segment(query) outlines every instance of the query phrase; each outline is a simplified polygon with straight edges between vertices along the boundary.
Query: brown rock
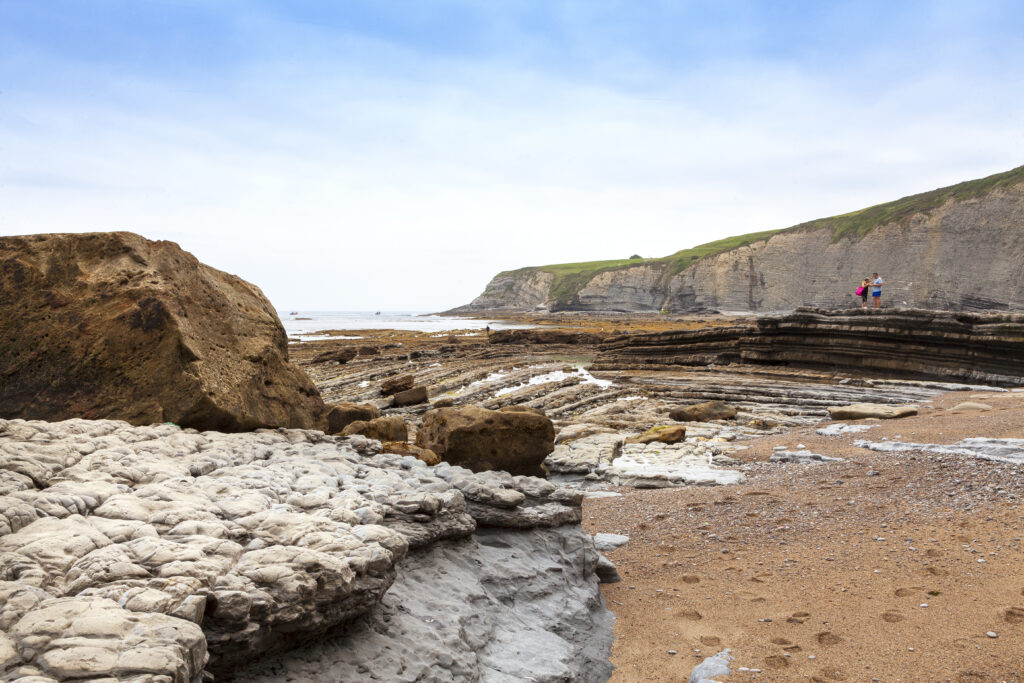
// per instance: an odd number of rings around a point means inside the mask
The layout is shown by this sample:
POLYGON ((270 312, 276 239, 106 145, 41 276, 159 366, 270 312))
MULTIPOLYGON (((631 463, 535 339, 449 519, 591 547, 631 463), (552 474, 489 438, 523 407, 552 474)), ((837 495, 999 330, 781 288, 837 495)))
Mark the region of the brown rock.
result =
POLYGON ((347 346, 320 353, 312 359, 312 363, 335 362, 344 364, 356 357, 359 353, 355 347, 347 346))
POLYGON ((389 416, 376 418, 368 421, 358 420, 347 425, 342 431, 343 437, 357 434, 384 442, 402 442, 408 440, 408 430, 405 422, 400 416, 389 416))
POLYGON ((542 476, 546 474, 542 464, 545 457, 554 449, 554 428, 549 418, 536 412, 520 410, 493 411, 475 406, 433 409, 424 414, 416 438, 417 445, 434 451, 446 462, 476 471, 504 470, 514 474, 542 476))
POLYGON ((343 431, 346 426, 356 421, 369 421, 381 416, 377 407, 371 404, 360 404, 348 402, 343 402, 336 404, 328 405, 327 422, 327 434, 337 434, 343 431))
POLYGON ((382 452, 415 457, 429 465, 435 465, 441 463, 441 458, 432 450, 404 442, 382 442, 382 452))
POLYGON ((432 403, 432 408, 452 407, 454 404, 454 400, 449 397, 445 397, 438 399, 432 403))
POLYGON ((412 374, 402 375, 385 380, 381 385, 381 395, 392 395, 412 388, 415 381, 413 375, 412 374))
POLYGON ((713 420, 734 419, 737 413, 737 409, 720 401, 716 400, 672 410, 669 414, 670 418, 677 421, 702 422, 713 420))
POLYGON ((650 429, 642 434, 625 439, 625 443, 631 443, 646 444, 656 442, 668 444, 677 443, 685 438, 686 431, 685 427, 678 425, 669 425, 667 426, 657 426, 650 429))
POLYGON ((0 406, 0 417, 53 420, 81 417, 122 419, 137 425, 167 422, 203 430, 242 431, 265 427, 324 428, 326 410, 319 393, 304 372, 289 363, 286 334, 271 304, 253 284, 205 265, 172 242, 152 242, 130 232, 0 237, 0 406))
POLYGON ((392 405, 395 407, 401 407, 423 403, 428 400, 428 395, 427 388, 423 386, 419 386, 403 391, 394 394, 392 405))
POLYGON ((366 346, 360 346, 357 353, 361 356, 379 355, 379 349, 375 346, 364 345, 366 346))
POLYGON ((750 419, 747 425, 755 429, 764 430, 766 431, 771 430, 779 426, 779 423, 766 418, 755 417, 755 418, 750 419))

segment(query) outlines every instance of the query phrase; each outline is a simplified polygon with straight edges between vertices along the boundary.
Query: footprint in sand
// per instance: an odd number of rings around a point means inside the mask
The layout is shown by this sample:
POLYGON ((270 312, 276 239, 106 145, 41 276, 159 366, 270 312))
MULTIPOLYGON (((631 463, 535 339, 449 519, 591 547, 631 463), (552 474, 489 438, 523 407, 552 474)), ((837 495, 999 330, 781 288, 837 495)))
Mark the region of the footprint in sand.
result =
POLYGON ((797 653, 802 651, 801 646, 795 644, 787 646, 781 648, 785 651, 789 653, 797 653))
POLYGON ((721 645, 721 640, 718 636, 710 635, 705 635, 700 637, 700 641, 703 645, 711 647, 716 647, 721 645))
POLYGON ((702 619, 702 616, 700 612, 694 609, 684 609, 676 613, 676 617, 677 616, 684 619, 692 621, 698 621, 702 619))
POLYGON ((770 643, 774 644, 784 646, 793 644, 787 638, 778 637, 771 639, 770 643))
POLYGON ((1005 621, 1012 624, 1017 624, 1024 623, 1024 608, 1013 607, 1005 609, 1003 615, 1005 621))
POLYGON ((958 672, 957 679, 958 683, 970 683, 988 681, 989 679, 985 674, 972 671, 962 671, 958 672))
POLYGON ((936 576, 944 576, 948 575, 949 571, 938 567, 930 566, 924 570, 929 574, 936 576))
POLYGON ((897 612, 892 611, 888 611, 882 614, 882 620, 888 623, 897 623, 905 620, 905 616, 897 612))
POLYGON ((809 613, 805 612, 794 612, 788 620, 789 622, 799 624, 803 624, 810 615, 809 613))
POLYGON ((847 677, 840 669, 824 669, 817 675, 812 676, 810 680, 814 683, 825 683, 828 681, 846 681, 847 677))
POLYGON ((819 632, 816 636, 817 642, 821 645, 826 646, 839 644, 843 639, 831 632, 825 631, 823 632, 819 632))
POLYGON ((922 589, 918 588, 899 588, 894 591, 896 597, 909 597, 918 591, 922 589))
POLYGON ((928 549, 925 554, 929 557, 935 558, 943 556, 944 553, 940 550, 936 549, 928 549))
POLYGON ((782 669, 789 666, 789 659, 780 655, 772 655, 765 657, 765 666, 772 669, 782 669))
POLYGON ((682 582, 689 584, 696 584, 700 582, 700 578, 698 576, 690 574, 692 575, 686 575, 682 576, 682 582))

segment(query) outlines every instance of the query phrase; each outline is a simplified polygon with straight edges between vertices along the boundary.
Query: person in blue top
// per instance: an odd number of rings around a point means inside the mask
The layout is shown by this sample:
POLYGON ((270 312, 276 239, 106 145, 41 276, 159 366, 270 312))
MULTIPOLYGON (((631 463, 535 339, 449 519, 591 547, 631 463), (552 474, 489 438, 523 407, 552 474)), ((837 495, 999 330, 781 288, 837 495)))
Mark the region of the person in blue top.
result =
POLYGON ((872 276, 873 279, 872 284, 873 292, 872 290, 873 308, 881 308, 881 295, 883 280, 876 271, 872 276))

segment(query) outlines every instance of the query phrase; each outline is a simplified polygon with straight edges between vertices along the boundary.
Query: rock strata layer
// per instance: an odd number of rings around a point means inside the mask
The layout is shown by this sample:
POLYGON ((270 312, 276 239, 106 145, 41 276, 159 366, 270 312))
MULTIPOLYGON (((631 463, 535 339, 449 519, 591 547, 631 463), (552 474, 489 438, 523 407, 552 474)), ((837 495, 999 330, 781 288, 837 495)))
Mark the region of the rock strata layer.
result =
POLYGON ((839 311, 800 309, 790 314, 760 318, 752 324, 687 331, 674 331, 630 336, 606 341, 593 367, 598 370, 629 370, 734 363, 833 369, 939 381, 962 381, 1004 386, 1024 386, 1024 314, 979 314, 903 309, 875 311, 861 308, 839 311))
POLYGON ((242 431, 265 427, 325 428, 325 408, 319 393, 305 373, 289 362, 286 334, 272 306, 257 287, 237 277, 206 266, 172 242, 152 242, 130 232, 0 237, 0 408, 0 417, 57 420, 76 417, 121 419, 135 424, 172 423, 202 429, 242 431))
MULTIPOLYGON (((355 621, 375 609, 395 580, 397 566, 409 549, 426 548, 443 539, 469 538, 479 524, 498 529, 550 529, 580 521, 580 496, 539 479, 494 472, 479 474, 443 463, 432 468, 414 458, 379 453, 380 443, 361 437, 340 438, 303 430, 262 431, 249 434, 200 433, 171 426, 133 427, 124 422, 72 420, 55 423, 0 420, 0 650, 0 680, 200 681, 204 668, 223 675, 267 652, 294 647, 355 621)), ((597 599, 595 561, 584 564, 578 587, 597 599)), ((489 535, 500 545, 501 533, 489 535)))

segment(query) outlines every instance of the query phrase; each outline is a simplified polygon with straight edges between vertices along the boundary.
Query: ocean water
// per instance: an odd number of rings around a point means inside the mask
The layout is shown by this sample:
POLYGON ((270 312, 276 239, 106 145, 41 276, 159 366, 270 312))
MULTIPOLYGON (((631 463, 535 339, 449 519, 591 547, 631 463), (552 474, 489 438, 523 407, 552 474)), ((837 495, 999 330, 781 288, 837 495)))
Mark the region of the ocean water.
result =
POLYGON ((304 340, 359 338, 358 335, 342 335, 328 336, 315 333, 327 330, 347 330, 390 329, 427 332, 441 334, 455 330, 482 330, 488 325, 492 330, 533 327, 529 325, 506 323, 493 320, 438 316, 423 312, 395 311, 297 311, 286 311, 277 311, 289 338, 304 340))

